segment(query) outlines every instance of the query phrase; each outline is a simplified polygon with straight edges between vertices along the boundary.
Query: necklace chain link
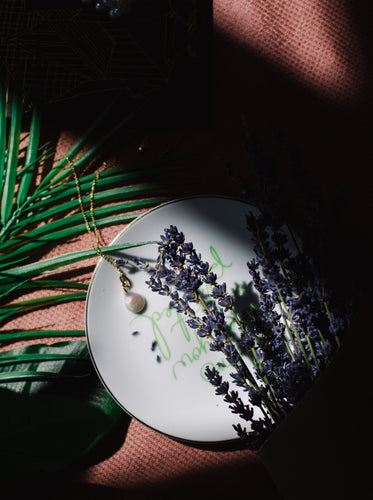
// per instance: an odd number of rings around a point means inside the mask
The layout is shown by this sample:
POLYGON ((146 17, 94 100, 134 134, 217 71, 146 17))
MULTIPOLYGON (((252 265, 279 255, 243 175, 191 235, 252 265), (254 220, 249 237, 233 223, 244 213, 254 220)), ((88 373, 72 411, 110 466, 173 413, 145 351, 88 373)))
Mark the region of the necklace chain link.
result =
POLYGON ((98 230, 94 214, 94 196, 95 188, 101 173, 109 166, 104 161, 102 168, 98 170, 92 184, 89 197, 90 201, 90 215, 93 227, 93 231, 92 231, 84 208, 80 185, 74 164, 74 161, 64 154, 64 157, 72 171, 76 185, 78 199, 80 208, 90 239, 92 247, 96 254, 102 258, 116 269, 120 276, 120 280, 124 291, 127 293, 131 286, 131 282, 120 267, 115 259, 109 255, 104 254, 101 249, 98 230))

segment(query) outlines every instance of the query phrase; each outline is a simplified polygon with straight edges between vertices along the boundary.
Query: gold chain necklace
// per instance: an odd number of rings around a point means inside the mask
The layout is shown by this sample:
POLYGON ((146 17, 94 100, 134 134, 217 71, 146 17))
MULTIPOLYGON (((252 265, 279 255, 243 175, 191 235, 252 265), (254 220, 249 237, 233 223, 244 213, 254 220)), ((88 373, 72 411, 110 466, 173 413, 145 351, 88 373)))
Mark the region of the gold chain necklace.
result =
POLYGON ((65 155, 63 155, 71 169, 75 180, 80 210, 82 214, 91 242, 92 247, 96 254, 114 267, 119 275, 122 288, 125 294, 124 297, 124 301, 127 308, 134 313, 140 313, 145 308, 146 302, 143 296, 130 290, 132 283, 121 268, 115 258, 112 257, 103 253, 100 247, 99 235, 94 214, 94 195, 96 184, 100 175, 107 167, 107 163, 105 161, 102 168, 98 170, 92 184, 90 192, 90 215, 93 226, 93 235, 84 209, 79 180, 74 165, 74 161, 69 158, 65 155))

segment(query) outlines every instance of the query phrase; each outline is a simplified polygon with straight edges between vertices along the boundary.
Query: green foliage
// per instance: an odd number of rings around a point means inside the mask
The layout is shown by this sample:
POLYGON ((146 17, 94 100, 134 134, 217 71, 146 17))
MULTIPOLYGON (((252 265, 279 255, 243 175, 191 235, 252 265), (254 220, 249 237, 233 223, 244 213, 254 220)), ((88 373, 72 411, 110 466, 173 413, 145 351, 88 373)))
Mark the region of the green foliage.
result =
MULTIPOLYGON (((37 340, 48 337, 81 337, 86 332, 79 330, 5 330, 4 326, 18 315, 65 302, 86 299, 87 284, 52 275, 72 267, 77 262, 97 256, 96 251, 92 248, 51 258, 42 258, 49 249, 78 236, 87 231, 79 205, 76 185, 67 159, 63 158, 48 169, 46 160, 55 155, 50 144, 40 146, 41 113, 36 102, 32 110, 27 148, 20 149, 23 127, 23 98, 16 87, 12 92, 11 117, 7 116, 9 94, 4 82, 0 82, 0 325, 3 329, 0 333, 0 346, 20 341, 37 340), (23 294, 37 290, 48 291, 37 298, 22 298, 23 294)), ((84 456, 113 425, 122 414, 121 410, 102 386, 89 358, 86 342, 81 339, 47 346, 40 343, 0 353, 0 470, 4 478, 39 472, 57 470, 84 456)), ((140 210, 155 205, 166 199, 159 196, 162 186, 158 181, 160 174, 171 169, 164 160, 154 164, 105 169, 97 182, 94 202, 97 228, 132 221, 140 210)), ((116 98, 65 155, 72 161, 78 173, 90 165, 112 138, 131 118, 133 113, 100 136, 100 131, 118 102, 116 98)), ((89 173, 80 177, 82 200, 89 221, 89 193, 96 174, 89 173)), ((131 244, 101 248, 102 253, 112 253, 148 242, 135 242, 131 244)))
POLYGON ((0 422, 0 474, 2 485, 15 479, 20 480, 25 476, 37 472, 53 472, 72 464, 87 454, 95 445, 112 427, 123 413, 116 403, 102 386, 95 373, 89 358, 86 341, 68 341, 49 346, 40 344, 23 347, 0 354, 0 399, 1 403, 0 422))
MULTIPOLYGON (((51 169, 46 168, 45 159, 51 156, 51 147, 39 146, 41 119, 39 105, 35 103, 32 113, 26 153, 22 155, 20 150, 23 109, 22 97, 16 87, 13 93, 11 117, 7 119, 8 99, 8 89, 1 82, 0 87, 0 260, 0 325, 4 325, 15 316, 29 310, 72 300, 85 299, 85 291, 76 292, 76 282, 72 282, 44 278, 46 272, 56 271, 81 260, 96 256, 96 252, 90 249, 45 260, 40 258, 48 249, 83 234, 87 229, 80 211, 75 182, 67 158, 74 162, 74 168, 78 172, 87 167, 109 142, 112 137, 136 114, 132 113, 102 135, 100 131, 116 105, 119 95, 114 99, 98 118, 70 149, 64 158, 55 163, 51 169), (7 303, 9 299, 27 291, 47 288, 60 292, 45 299, 7 303), (36 182, 36 174, 42 170, 41 181, 36 182), (64 291, 61 295, 61 285, 64 291)), ((150 207, 166 199, 158 197, 163 185, 153 181, 171 168, 165 161, 160 161, 155 164, 111 168, 102 173, 96 184, 95 213, 98 228, 131 221, 136 217, 139 209, 150 207)), ((80 178, 83 204, 89 207, 89 193, 96 174, 89 173, 80 178)), ((114 252, 132 245, 104 248, 103 252, 114 252)))

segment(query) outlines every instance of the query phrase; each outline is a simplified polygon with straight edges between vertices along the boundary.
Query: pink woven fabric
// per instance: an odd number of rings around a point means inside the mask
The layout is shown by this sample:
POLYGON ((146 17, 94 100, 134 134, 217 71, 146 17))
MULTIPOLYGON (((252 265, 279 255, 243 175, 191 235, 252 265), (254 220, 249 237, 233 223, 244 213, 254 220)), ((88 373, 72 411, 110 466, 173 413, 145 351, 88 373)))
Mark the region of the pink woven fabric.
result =
POLYGON ((366 83, 366 63, 350 2, 346 0, 333 0, 329 2, 322 0, 294 0, 290 2, 279 0, 248 0, 244 1, 228 0, 215 0, 214 5, 215 27, 244 47, 319 94, 335 101, 353 101, 361 99, 366 83))
MULTIPOLYGON (((341 185, 349 186, 352 201, 359 199, 368 188, 349 178, 348 170, 339 167, 356 159, 356 138, 364 142, 364 113, 369 91, 369 53, 364 35, 360 28, 358 15, 347 0, 215 0, 213 50, 214 70, 213 93, 213 120, 206 128, 188 131, 180 150, 199 151, 207 158, 219 156, 220 160, 232 160, 239 170, 245 171, 239 149, 241 130, 241 114, 245 113, 250 126, 265 133, 281 124, 286 131, 291 133, 304 152, 306 167, 311 168, 315 176, 322 175, 324 190, 333 196, 341 185)), ((204 450, 178 443, 147 428, 132 420, 123 444, 112 456, 74 475, 66 488, 66 495, 84 497, 81 493, 100 498, 166 498, 184 498, 194 494, 199 499, 199 489, 208 486, 213 495, 230 494, 223 472, 236 479, 240 476, 241 485, 251 496, 256 490, 262 499, 275 500, 279 497, 255 454, 248 451, 219 451, 204 450)), ((77 303, 26 315, 10 324, 9 328, 39 327, 84 329, 84 303, 77 303)), ((351 236, 358 238, 362 230, 356 222, 357 209, 350 200, 350 212, 346 224, 351 236)), ((53 251, 50 255, 89 247, 89 237, 83 237, 53 251)), ((104 239, 109 242, 120 228, 116 227, 104 231, 104 239)), ((230 183, 225 182, 213 192, 227 193, 230 183)), ((212 162, 215 177, 224 170, 212 162)), ((90 277, 91 268, 87 269, 86 280, 90 277)))
POLYGON ((244 462, 255 465, 256 459, 254 454, 248 451, 227 451, 223 452, 205 451, 174 441, 158 434, 144 426, 135 420, 132 420, 126 436, 125 445, 115 454, 107 460, 104 468, 101 464, 93 466, 82 475, 87 483, 99 483, 110 487, 128 489, 157 487, 171 479, 175 481, 183 478, 204 475, 224 466, 232 467, 244 462))

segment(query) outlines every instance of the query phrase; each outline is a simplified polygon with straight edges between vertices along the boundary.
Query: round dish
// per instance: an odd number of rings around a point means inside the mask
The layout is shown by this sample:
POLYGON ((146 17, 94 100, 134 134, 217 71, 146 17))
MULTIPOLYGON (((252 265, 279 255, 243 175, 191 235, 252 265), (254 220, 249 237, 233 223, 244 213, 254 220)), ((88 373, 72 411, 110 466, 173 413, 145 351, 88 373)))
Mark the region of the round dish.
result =
MULTIPOLYGON (((146 425, 173 438, 200 443, 229 441, 237 437, 231 424, 239 422, 239 417, 232 414, 221 396, 215 395, 214 389, 204 376, 204 367, 213 364, 220 369, 224 379, 229 380, 230 369, 225 364, 222 354, 209 351, 207 341, 197 336, 194 330, 187 327, 183 315, 168 307, 169 299, 151 291, 146 282, 148 275, 146 271, 132 267, 124 269, 133 285, 131 290, 144 296, 146 300, 146 308, 139 314, 132 313, 124 305, 124 295, 117 270, 102 258, 97 265, 90 284, 86 306, 86 331, 90 353, 98 374, 106 388, 125 411, 146 425)), ((238 302, 241 306, 254 298, 248 286, 249 276, 246 263, 254 256, 249 234, 246 228, 246 214, 257 209, 241 201, 220 197, 195 197, 166 203, 141 215, 118 235, 111 244, 133 243, 147 241, 158 241, 165 228, 174 225, 185 234, 185 239, 192 242, 197 252, 213 267, 219 282, 226 282, 228 289, 239 294, 238 302)), ((157 244, 151 244, 119 252, 118 257, 139 256, 154 265, 157 256, 157 244)))

